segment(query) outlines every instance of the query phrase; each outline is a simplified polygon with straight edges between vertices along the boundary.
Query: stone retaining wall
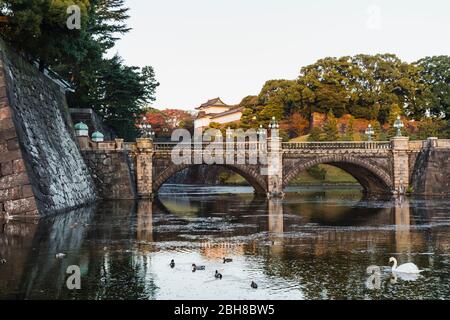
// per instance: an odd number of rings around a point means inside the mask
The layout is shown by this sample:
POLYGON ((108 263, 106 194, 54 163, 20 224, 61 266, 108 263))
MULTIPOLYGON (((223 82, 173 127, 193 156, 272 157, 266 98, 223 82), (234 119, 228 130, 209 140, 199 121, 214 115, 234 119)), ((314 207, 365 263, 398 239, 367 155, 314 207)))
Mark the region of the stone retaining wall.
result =
POLYGON ((412 187, 415 194, 435 196, 446 196, 450 195, 450 148, 432 148, 424 149, 419 155, 416 164, 414 172, 412 176, 412 187))
POLYGON ((122 200, 137 199, 134 167, 129 152, 122 150, 83 150, 82 152, 94 180, 99 198, 106 200, 122 200))
POLYGON ((75 139, 64 93, 58 85, 9 49, 4 43, 0 41, 0 212, 4 215, 32 216, 54 214, 78 207, 96 200, 94 183, 84 162, 75 139))

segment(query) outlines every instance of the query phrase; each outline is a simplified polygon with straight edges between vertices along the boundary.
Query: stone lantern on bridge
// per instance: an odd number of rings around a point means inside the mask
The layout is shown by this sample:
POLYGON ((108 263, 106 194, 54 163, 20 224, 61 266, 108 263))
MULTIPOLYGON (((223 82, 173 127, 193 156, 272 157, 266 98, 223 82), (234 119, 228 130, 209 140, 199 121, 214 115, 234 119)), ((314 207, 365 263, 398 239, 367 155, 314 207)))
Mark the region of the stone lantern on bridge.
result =
POLYGON ((95 142, 103 142, 104 140, 104 136, 101 132, 97 131, 92 134, 92 141, 95 142))
POLYGON ((276 117, 272 117, 272 119, 269 125, 269 129, 272 130, 278 130, 280 128, 279 124, 276 119, 276 117))
POLYGON ((139 123, 139 128, 141 132, 141 137, 149 139, 154 140, 155 136, 155 133, 151 125, 152 124, 147 123, 147 119, 148 118, 144 117, 143 118, 140 124, 139 123))
POLYGON ((401 131, 404 127, 404 125, 402 121, 401 122, 401 118, 402 117, 398 116, 394 124, 394 128, 397 129, 397 137, 402 137, 402 133, 401 131))
POLYGON ((367 135, 369 143, 371 140, 372 142, 372 137, 375 133, 373 128, 371 124, 369 124, 367 129, 365 133, 367 135))
POLYGON ((263 128, 263 127, 261 124, 260 126, 257 133, 260 140, 260 142, 266 139, 267 137, 267 130, 263 128))
POLYGON ((89 135, 89 130, 88 126, 84 123, 83 122, 79 122, 74 126, 75 132, 77 137, 88 137, 89 135))

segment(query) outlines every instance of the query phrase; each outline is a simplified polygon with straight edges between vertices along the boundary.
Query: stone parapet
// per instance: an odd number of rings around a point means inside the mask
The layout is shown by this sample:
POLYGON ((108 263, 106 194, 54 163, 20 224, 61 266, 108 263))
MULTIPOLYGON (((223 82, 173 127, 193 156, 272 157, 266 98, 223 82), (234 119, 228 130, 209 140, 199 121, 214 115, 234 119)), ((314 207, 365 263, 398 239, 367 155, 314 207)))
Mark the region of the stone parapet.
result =
POLYGON ((90 137, 82 136, 78 136, 77 138, 79 146, 81 150, 102 150, 106 151, 111 150, 120 151, 124 150, 125 145, 123 139, 116 139, 112 141, 94 142, 90 137))

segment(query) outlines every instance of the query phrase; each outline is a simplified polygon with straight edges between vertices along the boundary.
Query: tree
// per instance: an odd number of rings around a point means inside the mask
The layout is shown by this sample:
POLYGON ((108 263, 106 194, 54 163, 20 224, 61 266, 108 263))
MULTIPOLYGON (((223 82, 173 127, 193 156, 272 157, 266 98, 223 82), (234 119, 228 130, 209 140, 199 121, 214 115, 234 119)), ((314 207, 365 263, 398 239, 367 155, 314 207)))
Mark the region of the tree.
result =
POLYGON ((346 126, 345 131, 345 135, 341 138, 345 141, 354 141, 355 139, 355 131, 354 124, 355 118, 352 116, 351 115, 346 126))
POLYGON ((382 123, 386 123, 390 108, 392 104, 397 104, 405 108, 408 113, 411 117, 421 117, 426 96, 426 86, 419 81, 419 69, 415 66, 402 61, 396 56, 392 54, 378 54, 374 56, 366 55, 358 55, 352 58, 352 64, 358 68, 359 70, 351 81, 355 84, 353 98, 351 103, 350 112, 357 117, 359 112, 365 113, 364 118, 371 119, 376 119, 382 123))
POLYGON ((156 135, 162 135, 164 131, 164 128, 166 128, 166 118, 164 114, 164 113, 159 110, 151 108, 148 108, 143 115, 146 119, 146 123, 151 124, 152 128, 156 135))
POLYGON ((337 141, 339 137, 339 134, 337 125, 337 121, 334 115, 332 110, 330 110, 327 115, 327 118, 323 128, 325 136, 326 141, 337 141))
MULTIPOLYGON (((436 74, 437 70, 432 70, 430 64, 425 74, 424 65, 410 64, 401 60, 394 54, 378 54, 376 55, 366 55, 346 56, 338 58, 328 57, 302 68, 297 80, 271 80, 266 82, 258 96, 248 96, 240 103, 244 108, 242 123, 245 128, 256 127, 261 124, 266 125, 272 116, 276 116, 278 120, 287 119, 294 113, 299 113, 302 117, 309 119, 312 113, 317 112, 325 114, 332 110, 335 115, 339 117, 349 113, 356 118, 361 118, 378 121, 382 124, 390 123, 389 116, 392 105, 397 105, 402 110, 402 114, 417 120, 423 117, 428 108, 430 96, 429 82, 434 78, 428 74, 436 74), (428 75, 428 81, 424 75, 428 75)), ((442 68, 439 68, 439 74, 445 74, 446 63, 442 63, 442 68)), ((444 94, 442 98, 450 96, 444 94)), ((438 86, 436 91, 441 90, 438 86)))
POLYGON ((326 178, 327 171, 322 167, 319 164, 308 169, 307 171, 310 176, 320 181, 324 181, 326 178))
POLYGON ((321 128, 319 127, 314 127, 310 132, 310 134, 308 138, 308 141, 312 142, 321 141, 322 139, 323 132, 321 128))
POLYGON ((69 56, 72 58, 80 58, 84 53, 82 42, 83 37, 87 27, 87 18, 88 12, 91 8, 91 4, 89 0, 2 0, 0 3, 0 14, 9 17, 9 24, 0 24, 0 34, 7 41, 20 53, 26 57, 31 61, 37 61, 42 71, 44 67, 53 65, 69 56), (67 26, 67 20, 69 16, 66 9, 71 5, 77 5, 80 10, 80 14, 81 28, 70 30, 67 26))
POLYGON ((105 58, 107 51, 113 47, 119 35, 130 31, 125 22, 128 18, 128 8, 124 6, 125 0, 4 0, 0 2, 0 13, 8 16, 10 23, 0 25, 0 35, 8 41, 16 50, 31 61, 38 61, 41 70, 47 68, 55 71, 73 87, 74 92, 67 95, 69 106, 75 108, 92 108, 122 137, 128 140, 134 139, 138 133, 135 122, 143 112, 142 107, 154 100, 155 90, 159 84, 151 67, 139 68, 125 65, 120 57, 105 58), (70 5, 77 5, 81 11, 81 29, 70 30, 66 24, 68 16, 67 10, 70 5))
POLYGON ((257 116, 257 124, 260 125, 262 124, 264 127, 268 127, 274 116, 278 122, 284 118, 284 113, 283 106, 281 105, 267 105, 262 108, 261 109, 257 116))
POLYGON ((285 129, 289 136, 293 137, 297 137, 305 135, 310 125, 309 121, 303 116, 299 113, 295 112, 285 121, 282 122, 281 126, 285 129))
POLYGON ((346 75, 341 72, 348 64, 346 56, 340 59, 332 58, 319 59, 316 63, 302 68, 298 79, 298 83, 302 92, 301 96, 303 99, 302 104, 303 110, 309 110, 309 114, 316 112, 326 113, 332 109, 339 118, 347 112, 347 107, 349 100, 349 95, 347 94, 346 83, 347 85, 346 75))
POLYGON ((258 97, 258 101, 260 105, 268 106, 268 108, 274 108, 283 113, 279 115, 281 119, 284 115, 288 115, 299 109, 301 101, 298 84, 296 81, 286 80, 271 80, 266 82, 261 91, 258 97))
POLYGON ((165 116, 166 120, 166 124, 169 129, 170 130, 174 130, 178 128, 182 128, 183 123, 184 125, 190 122, 193 122, 193 115, 188 112, 183 110, 175 109, 167 109, 162 111, 162 112, 165 116))
POLYGON ((109 125, 115 129, 118 135, 128 141, 134 140, 139 133, 135 125, 142 112, 142 108, 147 104, 153 100, 152 94, 155 88, 158 84, 154 78, 153 71, 149 67, 141 69, 134 67, 130 67, 123 65, 121 58, 115 55, 113 58, 103 61, 99 74, 97 91, 95 96, 92 96, 91 105, 95 111, 101 115, 107 125, 109 125))
POLYGON ((118 34, 122 35, 132 30, 126 25, 125 21, 130 17, 128 16, 129 8, 125 7, 125 0, 91 0, 92 6, 91 17, 89 27, 89 32, 96 36, 96 40, 101 46, 105 50, 111 49, 119 39, 118 34))
POLYGON ((379 121, 373 121, 372 125, 374 132, 373 140, 378 141, 380 141, 382 138, 382 130, 381 125, 379 121))
POLYGON ((435 56, 433 57, 427 57, 415 63, 420 69, 420 81, 428 85, 430 90, 429 93, 428 107, 432 116, 438 117, 443 116, 446 120, 450 120, 450 56, 435 56))
POLYGON ((408 115, 414 118, 420 118, 425 111, 427 92, 427 86, 420 81, 419 68, 415 66, 402 61, 392 54, 381 54, 373 56, 367 55, 346 56, 339 58, 330 58, 320 59, 316 63, 302 68, 298 80, 300 96, 301 111, 310 113, 314 112, 327 113, 331 108, 337 117, 349 113, 357 118, 376 119, 383 123, 387 122, 390 106, 395 103, 405 107, 408 115))
POLYGON ((183 129, 184 129, 188 130, 191 134, 192 135, 194 134, 195 126, 194 120, 191 116, 191 118, 182 120, 180 123, 179 127, 183 129))
POLYGON ((426 140, 430 137, 447 138, 448 136, 448 131, 447 124, 445 120, 440 118, 425 117, 420 121, 418 133, 417 138, 422 140, 426 140))
POLYGON ((245 107, 243 110, 241 120, 241 124, 242 128, 247 129, 253 128, 256 129, 259 125, 257 119, 257 114, 256 107, 245 107))

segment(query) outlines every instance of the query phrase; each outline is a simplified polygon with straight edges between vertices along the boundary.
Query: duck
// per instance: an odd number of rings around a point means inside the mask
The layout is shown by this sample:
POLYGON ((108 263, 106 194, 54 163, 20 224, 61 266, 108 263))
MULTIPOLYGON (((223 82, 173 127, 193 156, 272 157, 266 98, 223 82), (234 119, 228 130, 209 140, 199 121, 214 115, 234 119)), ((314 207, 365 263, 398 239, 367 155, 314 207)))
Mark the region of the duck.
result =
POLYGON ((175 263, 173 259, 172 259, 170 263, 170 267, 173 269, 175 267, 175 263))
POLYGON ((66 257, 66 254, 62 253, 57 253, 55 256, 56 259, 62 259, 66 257))
POLYGON ((397 273, 417 274, 418 274, 424 271, 425 270, 419 270, 419 268, 413 263, 409 263, 403 264, 399 266, 398 265, 397 259, 393 257, 392 256, 389 260, 389 263, 394 263, 392 267, 392 272, 397 273))
POLYGON ((198 271, 203 271, 207 268, 204 266, 197 266, 196 264, 192 264, 192 266, 193 272, 198 271))
POLYGON ((258 289, 258 285, 253 281, 252 280, 251 287, 254 289, 258 289))
POLYGON ((216 269, 215 273, 215 277, 216 279, 220 279, 221 280, 223 276, 221 275, 223 274, 219 273, 216 269))
POLYGON ((0 259, 0 264, 5 264, 8 262, 4 259, 0 259))
POLYGON ((233 259, 229 258, 225 258, 224 256, 223 261, 224 265, 225 263, 229 263, 233 262, 233 259))

